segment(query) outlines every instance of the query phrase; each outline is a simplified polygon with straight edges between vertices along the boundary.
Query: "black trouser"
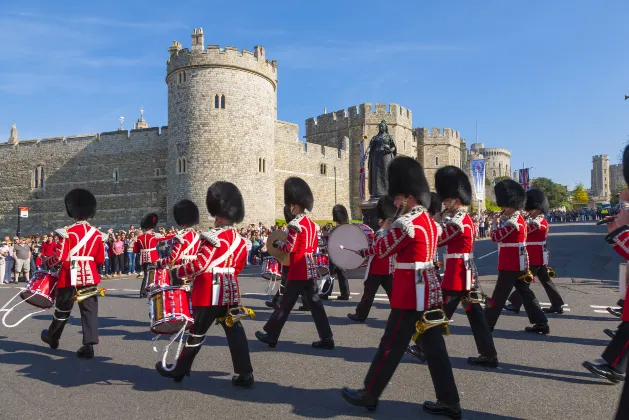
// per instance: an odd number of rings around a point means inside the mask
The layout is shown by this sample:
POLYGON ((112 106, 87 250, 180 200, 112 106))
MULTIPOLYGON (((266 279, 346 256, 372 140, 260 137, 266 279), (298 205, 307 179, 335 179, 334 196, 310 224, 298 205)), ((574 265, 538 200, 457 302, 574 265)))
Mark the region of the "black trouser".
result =
POLYGON ((622 322, 619 327, 615 336, 602 354, 602 358, 606 361, 609 366, 622 373, 624 373, 627 369, 629 358, 629 322, 622 322))
MULTIPOLYGON (((379 398, 392 377, 415 331, 415 324, 421 317, 422 313, 414 310, 405 310, 392 308, 378 349, 372 362, 364 383, 366 392, 375 397, 379 398)), ((449 358, 442 333, 442 328, 436 327, 427 330, 421 336, 421 345, 425 352, 430 373, 438 400, 448 404, 459 404, 459 396, 453 375, 451 362, 449 358)))
POLYGON ((629 413, 629 381, 625 380, 622 393, 621 394, 620 400, 616 415, 615 420, 627 420, 627 413, 629 413))
MULTIPOLYGON (((189 336, 183 351, 177 362, 177 370, 181 373, 187 372, 191 367, 194 360, 200 349, 206 334, 213 322, 219 317, 224 317, 227 313, 227 306, 214 306, 204 307, 197 306, 193 307, 194 319, 194 323, 189 332, 189 336)), ((226 326, 224 321, 219 324, 224 328, 232 360, 234 371, 237 374, 248 374, 253 372, 250 357, 248 342, 243 325, 240 321, 234 323, 232 327, 226 326)))
POLYGON ((547 319, 539 304, 534 292, 530 289, 529 284, 518 278, 525 272, 517 271, 511 271, 499 270, 497 282, 491 298, 494 306, 485 308, 485 315, 489 326, 494 328, 502 311, 508 297, 514 287, 515 287, 519 294, 531 324, 547 324, 547 319))
POLYGON ((392 282, 393 274, 385 275, 368 274, 367 278, 364 282, 364 291, 360 302, 356 308, 355 312, 358 317, 365 320, 368 316, 374 300, 377 291, 380 286, 384 289, 388 297, 391 297, 392 282))
MULTIPOLYGON (((65 288, 58 288, 56 292, 55 311, 53 315, 53 319, 48 330, 49 337, 55 340, 59 340, 70 315, 75 302, 74 296, 77 290, 81 290, 86 287, 69 287, 65 288)), ((99 343, 98 328, 98 300, 97 296, 93 296, 84 300, 78 304, 80 311, 83 334, 83 345, 94 345, 99 343)))
POLYGON ((148 286, 149 274, 149 267, 153 264, 145 263, 142 266, 143 274, 143 278, 140 290, 140 295, 141 297, 146 295, 147 294, 146 290, 147 284, 148 286))
MULTIPOLYGON (((565 304, 548 273, 547 267, 542 265, 543 266, 531 266, 530 269, 533 275, 537 277, 544 288, 550 300, 551 306, 553 308, 560 308, 565 304)), ((512 292, 508 299, 513 305, 519 309, 522 305, 522 301, 516 289, 516 290, 512 292)))
MULTIPOLYGON (((285 290, 287 282, 287 278, 289 269, 289 266, 282 266, 280 286, 271 301, 274 305, 278 305, 285 290)), ((301 295, 301 299, 302 303, 306 310, 309 310, 309 306, 307 300, 305 296, 305 292, 302 291, 301 295)))
POLYGON ((284 294, 280 302, 279 308, 275 310, 263 328, 268 334, 270 341, 277 341, 284 325, 300 294, 304 293, 307 302, 310 308, 320 339, 332 339, 333 335, 329 323, 323 304, 316 292, 315 281, 311 280, 302 281, 300 280, 289 280, 287 284, 284 294))
MULTIPOLYGON (((329 263, 330 276, 335 276, 338 282, 339 287, 340 291, 340 295, 344 297, 349 297, 350 295, 349 280, 344 270, 334 265, 331 260, 329 263)), ((327 289, 324 295, 329 297, 333 290, 334 286, 333 282, 327 289)))

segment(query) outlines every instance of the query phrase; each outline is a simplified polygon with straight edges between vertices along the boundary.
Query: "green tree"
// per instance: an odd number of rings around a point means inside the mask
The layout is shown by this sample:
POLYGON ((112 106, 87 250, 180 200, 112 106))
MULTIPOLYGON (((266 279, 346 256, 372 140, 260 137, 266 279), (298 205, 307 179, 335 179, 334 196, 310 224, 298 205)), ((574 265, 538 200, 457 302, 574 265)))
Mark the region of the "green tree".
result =
POLYGON ((487 199, 485 199, 485 207, 487 211, 494 212, 499 212, 501 211, 500 207, 498 207, 496 203, 487 199))
POLYGON ((565 205, 568 200, 568 193, 563 185, 554 182, 548 178, 541 177, 539 178, 535 178, 532 182, 532 187, 539 189, 544 192, 548 200, 550 208, 556 208, 565 205))
POLYGON ((578 184, 572 194, 573 198, 573 204, 578 205, 585 205, 588 203, 589 199, 587 191, 584 187, 583 184, 578 184))

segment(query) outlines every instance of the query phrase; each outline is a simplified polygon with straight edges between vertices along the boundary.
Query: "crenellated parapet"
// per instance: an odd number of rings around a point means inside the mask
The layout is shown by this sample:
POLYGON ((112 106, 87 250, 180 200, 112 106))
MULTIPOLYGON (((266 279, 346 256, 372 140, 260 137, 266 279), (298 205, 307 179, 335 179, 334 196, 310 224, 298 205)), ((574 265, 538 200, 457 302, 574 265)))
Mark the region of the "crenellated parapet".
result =
POLYGON ((460 145, 461 139, 459 132, 450 128, 434 128, 430 129, 421 127, 423 128, 415 128, 413 131, 414 135, 419 139, 434 139, 451 142, 454 144, 460 145))
POLYGON ((511 153, 508 149, 502 148, 482 148, 484 149, 480 149, 480 153, 486 158, 488 158, 498 156, 502 156, 509 157, 510 159, 511 153))

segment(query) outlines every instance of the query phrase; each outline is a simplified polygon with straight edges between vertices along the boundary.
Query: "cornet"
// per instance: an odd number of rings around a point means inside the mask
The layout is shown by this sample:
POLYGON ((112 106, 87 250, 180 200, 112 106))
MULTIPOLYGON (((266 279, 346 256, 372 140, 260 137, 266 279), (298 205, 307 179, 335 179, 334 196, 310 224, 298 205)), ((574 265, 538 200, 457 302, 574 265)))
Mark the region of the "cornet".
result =
POLYGON ((448 325, 450 321, 448 319, 442 309, 436 309, 423 312, 421 320, 416 322, 416 331, 413 337, 413 341, 416 341, 419 336, 424 333, 429 329, 434 327, 443 325, 445 328, 445 335, 449 335, 449 329, 448 325), (427 315, 431 314, 440 314, 442 318, 432 319, 428 319, 427 315))
POLYGON ((534 279, 534 277, 530 269, 527 269, 525 273, 518 278, 526 283, 531 283, 534 279))
POLYGON ((467 295, 462 297, 462 302, 468 302, 471 304, 486 304, 487 307, 491 307, 493 305, 488 302, 490 301, 489 297, 481 291, 477 290, 470 290, 467 295))
POLYGON ((77 303, 79 303, 90 297, 99 295, 104 297, 106 289, 95 286, 85 288, 81 289, 78 289, 76 293, 73 297, 77 303))
POLYGON ((547 267, 547 272, 550 278, 555 278, 557 276, 555 270, 548 266, 547 267))
POLYGON ((220 317, 216 319, 216 322, 219 323, 224 321, 226 326, 232 327, 238 322, 242 319, 248 317, 251 319, 255 319, 256 315, 253 310, 244 306, 241 306, 228 309, 227 315, 224 317, 220 317))

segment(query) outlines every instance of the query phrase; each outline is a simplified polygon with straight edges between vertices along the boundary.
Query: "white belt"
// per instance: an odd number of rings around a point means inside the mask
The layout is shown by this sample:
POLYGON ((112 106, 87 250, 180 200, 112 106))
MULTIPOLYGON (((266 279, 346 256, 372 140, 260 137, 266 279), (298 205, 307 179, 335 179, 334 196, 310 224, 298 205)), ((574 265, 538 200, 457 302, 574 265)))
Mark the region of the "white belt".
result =
POLYGON ((154 250, 150 249, 142 249, 141 252, 141 254, 149 254, 154 250))
POLYGON ((523 247, 527 245, 525 242, 520 242, 522 243, 500 243, 498 244, 499 248, 518 247, 518 248, 523 247))
POLYGON ((467 258, 472 259, 473 257, 473 253, 453 253, 451 254, 446 254, 444 255, 444 259, 463 258, 467 258))
POLYGON ((70 261, 93 261, 94 259, 94 257, 90 256, 74 256, 70 258, 70 261))
POLYGON ((215 274, 231 274, 235 273, 235 269, 232 267, 215 267, 212 269, 212 273, 215 274))
POLYGON ((544 246, 546 245, 546 241, 542 241, 544 242, 527 242, 526 245, 529 246, 531 245, 536 246, 544 246))
POLYGON ((434 261, 430 261, 428 262, 424 262, 404 263, 396 262, 395 268, 397 269, 408 270, 420 271, 428 269, 434 269, 434 261))
POLYGON ((180 258, 183 260, 192 260, 197 259, 197 256, 195 255, 185 255, 180 258))

